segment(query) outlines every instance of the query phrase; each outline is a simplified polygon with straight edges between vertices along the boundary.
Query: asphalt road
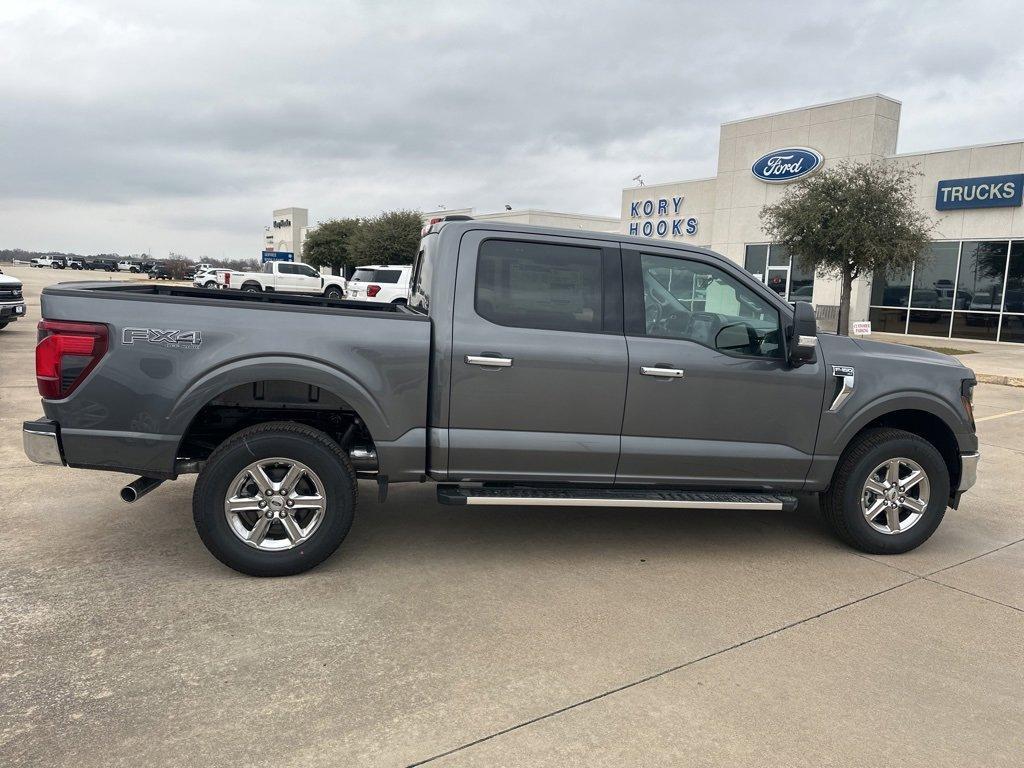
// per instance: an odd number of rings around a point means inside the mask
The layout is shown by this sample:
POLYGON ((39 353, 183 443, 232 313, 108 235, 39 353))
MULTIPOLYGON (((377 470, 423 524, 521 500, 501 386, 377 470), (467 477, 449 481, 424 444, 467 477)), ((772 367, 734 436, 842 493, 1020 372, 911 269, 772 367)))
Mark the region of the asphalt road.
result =
POLYGON ((927 544, 906 556, 863 557, 832 539, 810 498, 795 514, 441 507, 428 486, 395 487, 384 506, 365 485, 352 533, 336 555, 308 575, 266 581, 239 576, 208 556, 192 527, 189 479, 166 484, 131 507, 117 499, 126 476, 31 465, 21 452, 20 422, 40 415, 32 359, 41 285, 82 275, 13 269, 26 283, 30 316, 0 332, 0 486, 5 520, 0 552, 0 766, 403 766, 569 766, 1019 766, 1024 763, 1024 688, 1024 390, 982 384, 976 395, 983 455, 978 484, 927 544))

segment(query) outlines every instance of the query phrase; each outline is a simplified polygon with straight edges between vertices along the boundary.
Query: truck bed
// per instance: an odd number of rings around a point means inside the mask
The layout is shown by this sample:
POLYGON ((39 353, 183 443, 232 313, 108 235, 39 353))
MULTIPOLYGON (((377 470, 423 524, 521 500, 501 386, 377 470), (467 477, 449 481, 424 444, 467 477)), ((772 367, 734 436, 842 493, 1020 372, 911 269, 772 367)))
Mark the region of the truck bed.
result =
POLYGON ((44 416, 60 425, 60 441, 68 465, 172 478, 180 460, 196 457, 188 451, 196 442, 189 437, 215 421, 217 408, 239 415, 254 407, 272 407, 286 420, 296 408, 313 409, 343 425, 355 421, 378 455, 380 472, 396 479, 418 479, 425 470, 428 383, 431 348, 431 319, 404 307, 290 294, 251 293, 151 284, 83 281, 57 284, 44 289, 41 298, 43 320, 101 324, 107 328, 106 350, 97 366, 63 399, 43 399, 44 416))
POLYGON ((421 317, 402 305, 385 304, 326 298, 322 296, 272 292, 250 293, 234 290, 210 289, 153 283, 94 281, 76 281, 55 284, 44 289, 42 294, 74 296, 86 292, 98 298, 114 296, 120 298, 144 300, 161 297, 157 300, 187 303, 241 303, 255 307, 295 307, 308 308, 319 307, 332 310, 365 311, 376 313, 402 313, 417 317, 421 317))

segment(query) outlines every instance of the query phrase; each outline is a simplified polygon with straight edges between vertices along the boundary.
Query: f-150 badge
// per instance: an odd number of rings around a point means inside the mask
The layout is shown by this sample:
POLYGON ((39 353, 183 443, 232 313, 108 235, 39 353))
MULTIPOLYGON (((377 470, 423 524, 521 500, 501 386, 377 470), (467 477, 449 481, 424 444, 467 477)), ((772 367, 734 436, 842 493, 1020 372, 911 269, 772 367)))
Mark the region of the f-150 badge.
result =
POLYGON ((169 348, 194 348, 199 346, 202 342, 201 332, 197 330, 166 330, 162 329, 129 327, 122 330, 122 344, 129 345, 139 342, 145 342, 169 348))

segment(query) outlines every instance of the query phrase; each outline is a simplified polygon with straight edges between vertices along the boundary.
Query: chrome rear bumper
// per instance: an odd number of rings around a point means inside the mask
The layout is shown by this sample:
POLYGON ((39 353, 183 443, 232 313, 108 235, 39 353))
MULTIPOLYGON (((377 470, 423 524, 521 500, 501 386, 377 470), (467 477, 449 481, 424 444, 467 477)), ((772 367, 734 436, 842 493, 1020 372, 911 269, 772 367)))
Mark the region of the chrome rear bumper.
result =
POLYGON ((968 490, 976 483, 977 475, 977 468, 980 457, 980 452, 972 452, 974 453, 961 454, 961 472, 960 481, 957 491, 962 493, 968 490))
POLYGON ((26 456, 35 463, 44 464, 65 465, 60 445, 58 424, 45 420, 23 422, 23 445, 26 456))

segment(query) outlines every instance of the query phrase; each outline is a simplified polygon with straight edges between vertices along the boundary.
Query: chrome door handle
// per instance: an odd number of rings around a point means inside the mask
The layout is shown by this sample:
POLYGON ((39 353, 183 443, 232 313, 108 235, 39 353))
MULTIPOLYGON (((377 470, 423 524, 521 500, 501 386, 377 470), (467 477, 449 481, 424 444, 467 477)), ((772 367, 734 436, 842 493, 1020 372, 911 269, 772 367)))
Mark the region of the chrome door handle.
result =
POLYGON ((684 378, 684 370, 649 366, 641 366, 640 371, 641 375, 669 378, 684 378))
POLYGON ((490 367, 511 367, 513 364, 513 358, 494 357, 479 355, 465 355, 465 363, 469 365, 485 366, 490 367))

